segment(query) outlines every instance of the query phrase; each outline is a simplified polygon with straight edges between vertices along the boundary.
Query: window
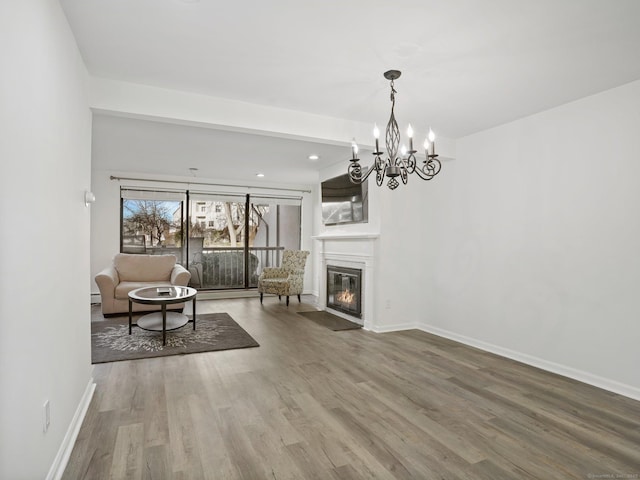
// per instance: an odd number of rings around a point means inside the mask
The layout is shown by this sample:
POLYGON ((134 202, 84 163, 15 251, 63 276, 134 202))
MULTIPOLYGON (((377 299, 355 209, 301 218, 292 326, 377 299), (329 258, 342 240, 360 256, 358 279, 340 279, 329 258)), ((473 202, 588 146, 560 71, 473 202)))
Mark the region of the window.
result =
POLYGON ((124 253, 175 254, 178 262, 182 264, 182 235, 184 194, 175 192, 125 189, 121 189, 121 246, 120 251, 124 253))
POLYGON ((257 278, 265 266, 279 266, 284 248, 300 249, 301 197, 272 197, 230 193, 208 193, 121 187, 121 253, 172 254, 192 273, 192 286, 201 289, 257 288, 257 278))

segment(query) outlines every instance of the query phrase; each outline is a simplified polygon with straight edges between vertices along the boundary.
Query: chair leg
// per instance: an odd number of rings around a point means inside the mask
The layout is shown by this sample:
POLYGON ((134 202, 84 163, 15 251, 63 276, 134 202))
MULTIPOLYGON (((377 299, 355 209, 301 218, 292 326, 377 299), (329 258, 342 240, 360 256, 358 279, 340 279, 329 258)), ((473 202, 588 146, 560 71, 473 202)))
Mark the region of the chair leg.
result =
POLYGON ((263 301, 263 292, 260 292, 260 302, 262 305, 263 301))
POLYGON ((288 308, 289 304, 289 296, 286 296, 286 305, 288 308))
POLYGON ((301 302, 301 298, 300 294, 297 295, 299 302, 300 304, 301 302))

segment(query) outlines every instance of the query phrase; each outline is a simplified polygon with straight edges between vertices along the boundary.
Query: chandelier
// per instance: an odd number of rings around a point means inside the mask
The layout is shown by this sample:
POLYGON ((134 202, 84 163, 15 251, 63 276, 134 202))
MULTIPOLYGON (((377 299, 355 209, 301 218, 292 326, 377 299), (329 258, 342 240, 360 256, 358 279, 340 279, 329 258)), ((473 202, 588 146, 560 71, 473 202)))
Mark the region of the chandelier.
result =
POLYGON ((394 81, 400 77, 401 72, 397 70, 390 70, 384 73, 384 77, 389 80, 391 89, 390 98, 392 104, 391 113, 386 129, 385 141, 387 157, 385 161, 382 157, 383 153, 379 147, 379 136, 380 132, 376 124, 373 132, 375 140, 374 162, 365 175, 357 157, 358 147, 354 140, 352 144, 352 156, 348 170, 349 177, 353 183, 359 184, 365 182, 371 173, 376 171, 376 182, 378 186, 382 186, 385 176, 390 178, 386 185, 392 190, 396 189, 400 184, 397 179, 399 176, 403 184, 407 184, 409 175, 414 173, 423 180, 431 180, 441 170, 441 164, 435 151, 435 136, 431 128, 424 144, 425 158, 420 165, 414 156, 417 152, 413 147, 413 130, 410 123, 407 130, 407 135, 409 139, 409 150, 403 145, 398 153, 398 149, 400 142, 400 132, 394 113, 396 91, 394 87, 394 81))

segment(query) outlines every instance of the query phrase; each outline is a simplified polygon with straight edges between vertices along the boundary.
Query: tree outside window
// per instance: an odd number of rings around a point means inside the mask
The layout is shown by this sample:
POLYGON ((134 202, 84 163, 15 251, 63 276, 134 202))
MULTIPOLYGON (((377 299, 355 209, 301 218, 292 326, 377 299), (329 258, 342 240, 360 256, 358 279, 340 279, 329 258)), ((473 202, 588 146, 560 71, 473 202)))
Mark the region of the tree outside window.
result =
POLYGON ((173 212, 180 207, 180 202, 145 200, 137 200, 125 199, 123 202, 123 235, 127 236, 140 235, 144 235, 146 244, 150 246, 158 246, 165 245, 168 240, 174 240, 169 234, 174 229, 179 228, 179 225, 174 225, 173 218, 173 212))

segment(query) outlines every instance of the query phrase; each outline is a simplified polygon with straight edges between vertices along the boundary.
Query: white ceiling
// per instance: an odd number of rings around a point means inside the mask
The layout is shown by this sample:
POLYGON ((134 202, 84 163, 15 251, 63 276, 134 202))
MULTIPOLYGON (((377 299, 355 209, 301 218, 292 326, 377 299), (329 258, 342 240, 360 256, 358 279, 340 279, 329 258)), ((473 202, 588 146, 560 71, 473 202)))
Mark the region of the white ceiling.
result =
POLYGON ((318 180, 318 170, 341 161, 345 161, 345 173, 350 152, 339 146, 267 136, 225 131, 216 129, 94 114, 92 146, 92 168, 96 170, 113 170, 123 172, 131 171, 174 176, 194 176, 199 178, 232 180, 238 182, 310 185, 318 180), (319 160, 309 160, 309 154, 319 155, 319 160), (258 173, 265 174, 263 178, 256 177, 258 173))
MULTIPOLYGON (((178 0, 61 0, 89 71, 93 76, 163 87, 364 122, 385 125, 390 109, 388 83, 381 74, 391 68, 404 72, 395 85, 398 91, 396 114, 401 126, 410 121, 419 128, 433 127, 440 136, 458 138, 607 89, 640 79, 640 1, 636 0, 374 0, 248 0, 244 1, 178 0)), ((262 164, 284 162, 283 169, 299 165, 301 158, 266 158, 258 144, 245 165, 252 174, 262 164)), ((260 135, 256 142, 274 140, 260 135)), ((235 135, 228 132, 219 132, 213 135, 235 135)), ((294 152, 300 141, 289 147, 294 152)))

